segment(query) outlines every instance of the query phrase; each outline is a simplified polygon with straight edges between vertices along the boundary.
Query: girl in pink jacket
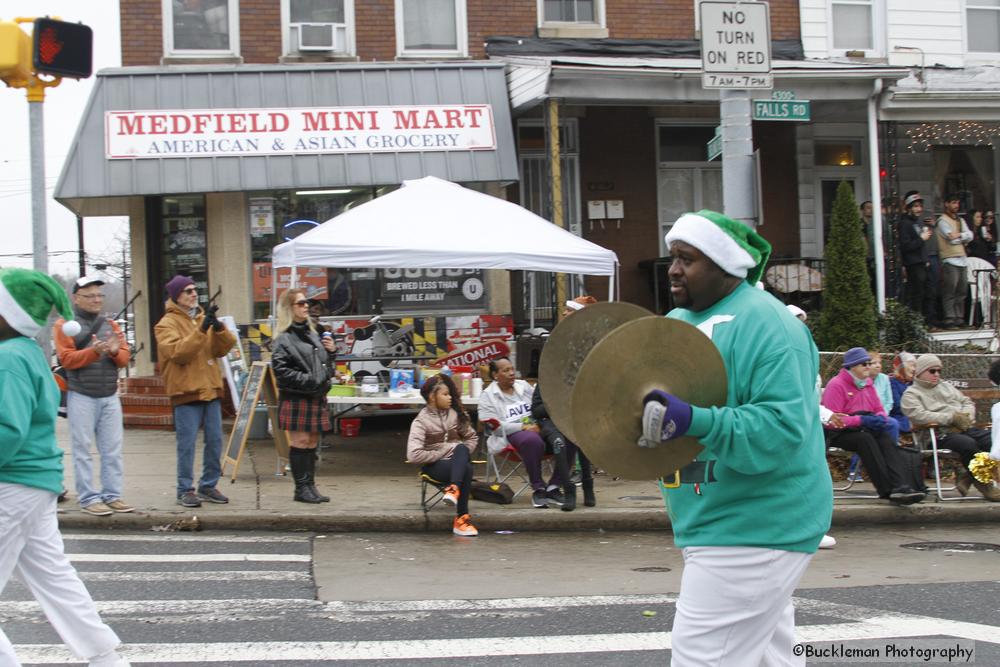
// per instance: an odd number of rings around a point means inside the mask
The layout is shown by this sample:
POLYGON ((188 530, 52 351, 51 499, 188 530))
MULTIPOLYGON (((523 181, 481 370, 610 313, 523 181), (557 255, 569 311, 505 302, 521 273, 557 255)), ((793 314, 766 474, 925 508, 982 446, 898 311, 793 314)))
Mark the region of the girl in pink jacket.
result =
POLYGON ((409 462, 422 466, 421 471, 443 486, 443 501, 456 507, 456 517, 453 524, 453 533, 460 536, 477 536, 478 532, 471 522, 468 510, 468 502, 471 490, 472 472, 471 454, 477 445, 478 437, 461 402, 460 394, 449 376, 442 374, 430 377, 421 388, 421 394, 427 404, 418 414, 411 425, 407 446, 407 458, 409 462))

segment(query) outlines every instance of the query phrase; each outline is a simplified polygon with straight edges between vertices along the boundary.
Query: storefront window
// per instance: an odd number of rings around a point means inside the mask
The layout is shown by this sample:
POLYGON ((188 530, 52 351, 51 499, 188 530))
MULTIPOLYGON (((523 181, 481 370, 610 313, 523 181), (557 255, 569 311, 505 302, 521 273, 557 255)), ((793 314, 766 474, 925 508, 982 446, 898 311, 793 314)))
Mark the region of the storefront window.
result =
POLYGON ((199 299, 204 305, 210 296, 209 291, 206 243, 206 225, 204 196, 167 196, 162 198, 162 220, 159 243, 162 253, 159 275, 160 285, 165 284, 173 275, 182 274, 193 278, 199 291, 199 299))
MULTIPOLYGON (((481 270, 327 268, 321 267, 298 267, 298 284, 305 289, 307 297, 316 300, 315 312, 322 316, 365 316, 377 313, 457 312, 484 309, 486 304, 483 276, 481 270)), ((271 256, 275 246, 374 198, 394 191, 399 186, 386 186, 379 188, 345 188, 309 191, 251 192, 248 197, 252 257, 254 316, 257 320, 267 318, 271 310, 272 273, 271 256)), ((291 269, 278 269, 277 286, 279 294, 290 285, 291 269)))

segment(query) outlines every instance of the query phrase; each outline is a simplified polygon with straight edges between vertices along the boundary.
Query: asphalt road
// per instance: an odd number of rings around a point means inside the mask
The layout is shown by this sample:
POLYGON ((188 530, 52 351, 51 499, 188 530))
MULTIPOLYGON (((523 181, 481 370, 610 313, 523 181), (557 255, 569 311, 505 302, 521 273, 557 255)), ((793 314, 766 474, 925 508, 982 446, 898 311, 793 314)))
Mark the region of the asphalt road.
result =
MULTIPOLYGON (((66 534, 67 549, 107 621, 127 643, 124 651, 136 665, 465 665, 665 665, 669 658, 669 635, 680 572, 680 556, 668 533, 485 533, 475 540, 439 534, 124 533, 66 534)), ((798 634, 813 647, 864 647, 866 640, 907 646, 933 639, 975 648, 975 665, 1000 665, 1000 531, 994 526, 867 528, 839 533, 837 548, 817 554, 796 594, 798 634)), ((0 623, 26 665, 76 664, 21 583, 13 580, 0 597, 0 623)), ((855 664, 832 659, 809 664, 855 664)), ((898 659, 894 664, 928 664, 898 659)))

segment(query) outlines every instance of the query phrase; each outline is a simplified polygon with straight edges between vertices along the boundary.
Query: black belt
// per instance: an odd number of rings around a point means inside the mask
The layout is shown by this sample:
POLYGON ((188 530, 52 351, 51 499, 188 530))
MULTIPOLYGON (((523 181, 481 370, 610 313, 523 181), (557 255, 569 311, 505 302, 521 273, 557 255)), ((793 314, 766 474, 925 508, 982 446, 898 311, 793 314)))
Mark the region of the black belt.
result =
POLYGON ((660 481, 668 488, 675 488, 683 484, 698 484, 709 483, 717 481, 714 472, 716 460, 710 460, 708 461, 696 461, 689 464, 680 470, 675 472, 673 478, 664 478, 660 481))

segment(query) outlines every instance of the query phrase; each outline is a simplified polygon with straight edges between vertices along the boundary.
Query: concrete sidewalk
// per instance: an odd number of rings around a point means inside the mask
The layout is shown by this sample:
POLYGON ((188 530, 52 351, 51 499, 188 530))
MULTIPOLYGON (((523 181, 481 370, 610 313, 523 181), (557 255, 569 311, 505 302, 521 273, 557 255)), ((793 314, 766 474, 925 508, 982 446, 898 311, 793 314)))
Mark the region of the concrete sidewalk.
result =
MULTIPOLYGON (((66 420, 58 419, 57 436, 65 452, 66 485, 70 497, 60 505, 60 525, 65 528, 154 529, 195 514, 204 529, 227 530, 394 531, 448 531, 455 511, 442 503, 425 516, 420 507, 420 486, 416 466, 404 463, 406 438, 412 415, 365 417, 358 437, 324 436, 330 447, 322 449, 317 472, 317 487, 332 499, 330 503, 310 505, 292 501, 293 485, 289 476, 275 476, 277 458, 271 441, 249 441, 234 482, 230 482, 232 470, 228 468, 218 488, 231 499, 228 505, 205 503, 198 509, 186 509, 176 505, 175 484, 176 458, 174 432, 138 430, 125 430, 125 500, 137 508, 137 512, 96 518, 81 512, 76 502, 66 420)), ((532 508, 528 491, 506 506, 473 501, 469 510, 480 532, 544 530, 669 530, 669 522, 656 482, 617 480, 603 474, 596 476, 597 507, 583 507, 581 492, 575 512, 532 508)), ((1000 521, 1000 504, 979 499, 960 502, 937 502, 929 498, 916 506, 896 507, 886 502, 858 499, 836 500, 833 525, 1000 521)), ((859 494, 872 491, 869 484, 854 485, 859 494)), ((475 476, 485 480, 485 466, 476 466, 475 476)), ((230 424, 225 424, 225 447, 230 424)), ((196 463, 196 479, 201 462, 196 463)))

